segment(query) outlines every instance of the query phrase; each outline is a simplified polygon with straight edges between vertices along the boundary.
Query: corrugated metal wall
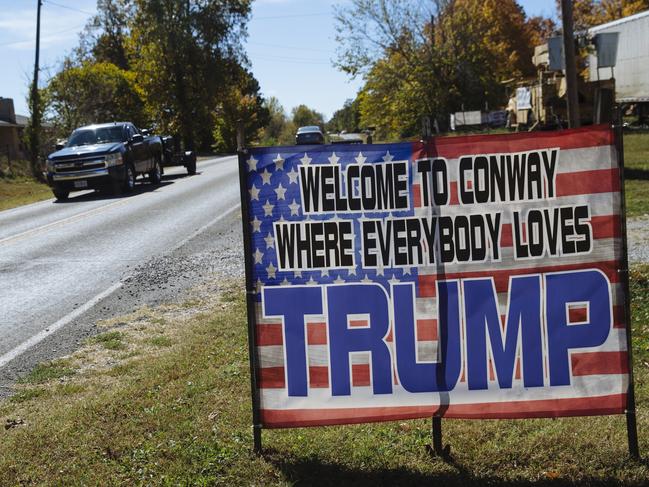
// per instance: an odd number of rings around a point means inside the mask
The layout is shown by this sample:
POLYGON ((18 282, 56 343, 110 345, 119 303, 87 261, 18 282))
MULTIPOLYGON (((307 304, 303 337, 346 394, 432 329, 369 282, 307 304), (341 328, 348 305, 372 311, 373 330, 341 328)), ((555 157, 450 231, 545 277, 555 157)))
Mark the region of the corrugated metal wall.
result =
MULTIPOLYGON (((589 29, 591 37, 599 33, 619 32, 619 38, 617 57, 617 63, 615 68, 599 68, 599 80, 609 79, 614 76, 616 81, 616 100, 624 102, 637 101, 649 101, 649 10, 623 19, 589 29)), ((596 55, 589 55, 590 71, 590 81, 598 81, 597 59, 596 55)))

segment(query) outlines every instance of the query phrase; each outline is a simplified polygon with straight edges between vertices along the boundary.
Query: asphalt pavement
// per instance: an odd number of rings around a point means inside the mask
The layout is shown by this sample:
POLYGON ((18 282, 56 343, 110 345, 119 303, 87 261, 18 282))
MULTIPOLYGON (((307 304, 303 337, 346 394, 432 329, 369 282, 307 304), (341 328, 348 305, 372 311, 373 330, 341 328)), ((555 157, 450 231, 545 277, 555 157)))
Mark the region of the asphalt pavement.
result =
POLYGON ((217 267, 228 274, 241 275, 239 190, 236 156, 199 160, 197 176, 187 176, 184 168, 166 168, 162 184, 154 186, 139 178, 134 193, 123 196, 110 196, 95 192, 73 193, 67 202, 45 201, 0 212, 0 388, 27 371, 37 362, 71 351, 86 337, 93 334, 96 321, 132 311, 145 304, 155 304, 176 299, 217 267))

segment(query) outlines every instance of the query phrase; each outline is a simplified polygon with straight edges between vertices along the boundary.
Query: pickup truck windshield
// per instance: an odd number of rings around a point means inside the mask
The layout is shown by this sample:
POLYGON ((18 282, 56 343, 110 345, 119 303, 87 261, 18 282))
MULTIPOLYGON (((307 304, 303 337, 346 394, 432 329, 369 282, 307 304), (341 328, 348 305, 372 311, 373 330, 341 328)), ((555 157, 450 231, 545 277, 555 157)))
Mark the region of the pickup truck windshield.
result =
POLYGON ((74 131, 65 147, 70 147, 88 145, 99 144, 113 142, 124 142, 124 132, 122 126, 115 126, 113 127, 106 127, 94 129, 86 129, 74 131))

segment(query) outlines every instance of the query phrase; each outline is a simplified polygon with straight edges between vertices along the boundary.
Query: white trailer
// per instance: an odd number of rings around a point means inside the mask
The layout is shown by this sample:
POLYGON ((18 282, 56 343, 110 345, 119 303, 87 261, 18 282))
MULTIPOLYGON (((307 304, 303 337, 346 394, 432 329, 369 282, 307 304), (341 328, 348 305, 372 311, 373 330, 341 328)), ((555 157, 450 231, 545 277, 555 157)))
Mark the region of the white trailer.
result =
MULTIPOLYGON (((588 32, 590 38, 595 39, 597 35, 617 33, 617 58, 614 67, 598 67, 598 57, 596 53, 589 55, 589 77, 592 82, 615 79, 615 101, 619 103, 644 103, 649 102, 649 10, 628 17, 590 28, 588 32)), ((602 64, 602 48, 598 46, 600 53, 600 64, 602 64)))

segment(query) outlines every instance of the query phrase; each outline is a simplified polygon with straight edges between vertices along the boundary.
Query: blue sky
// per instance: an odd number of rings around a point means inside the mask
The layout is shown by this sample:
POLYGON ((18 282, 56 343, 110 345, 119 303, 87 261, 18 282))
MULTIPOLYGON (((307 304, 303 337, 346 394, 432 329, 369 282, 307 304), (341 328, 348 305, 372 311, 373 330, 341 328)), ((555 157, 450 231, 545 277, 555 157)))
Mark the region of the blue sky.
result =
MULTIPOLYGON (((332 67, 336 46, 334 39, 333 5, 344 3, 348 0, 254 0, 252 18, 248 26, 249 35, 246 46, 254 74, 259 81, 264 95, 277 97, 287 111, 301 102, 329 116, 349 98, 353 98, 361 84, 361 80, 350 80, 348 76, 332 67)), ((26 97, 34 60, 34 36, 36 17, 36 0, 0 0, 0 96, 13 98, 17 114, 27 114, 26 97)), ((79 33, 95 10, 96 0, 44 0, 42 11, 41 56, 41 79, 45 80, 56 72, 65 54, 76 46, 79 33)), ((554 0, 519 0, 529 15, 546 14, 554 14, 554 0)))

